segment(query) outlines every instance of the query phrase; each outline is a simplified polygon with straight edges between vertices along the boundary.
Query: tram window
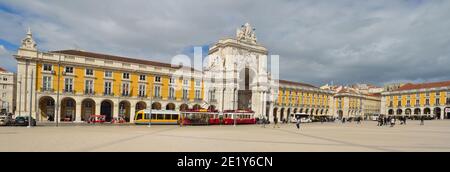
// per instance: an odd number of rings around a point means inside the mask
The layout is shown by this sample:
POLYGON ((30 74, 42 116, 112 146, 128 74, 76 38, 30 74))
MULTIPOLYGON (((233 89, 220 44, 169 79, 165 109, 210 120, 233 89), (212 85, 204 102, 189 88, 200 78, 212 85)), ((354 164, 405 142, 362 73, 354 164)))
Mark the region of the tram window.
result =
POLYGON ((149 119, 149 113, 145 113, 145 119, 149 119))
POLYGON ((165 120, 171 120, 171 115, 169 114, 165 114, 167 115, 164 115, 165 120))
POLYGON ((164 115, 162 114, 157 114, 157 119, 159 120, 163 120, 164 119, 164 115))
POLYGON ((172 116, 172 120, 178 120, 179 116, 180 115, 175 114, 173 115, 172 116))
POLYGON ((143 113, 138 113, 137 117, 136 115, 136 120, 141 120, 143 115, 141 114, 143 113))
POLYGON ((152 119, 156 119, 156 115, 154 114, 151 115, 152 119))

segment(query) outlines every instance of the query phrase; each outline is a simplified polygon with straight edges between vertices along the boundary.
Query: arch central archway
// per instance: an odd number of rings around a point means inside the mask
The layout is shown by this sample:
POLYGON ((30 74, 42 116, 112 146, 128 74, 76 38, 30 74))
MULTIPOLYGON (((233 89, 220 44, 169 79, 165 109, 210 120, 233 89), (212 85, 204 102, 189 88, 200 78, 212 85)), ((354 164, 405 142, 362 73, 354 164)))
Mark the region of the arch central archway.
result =
POLYGON ((166 106, 166 110, 175 110, 175 104, 171 103, 168 103, 166 106))
POLYGON ((40 118, 38 118, 42 121, 54 121, 55 119, 55 101, 52 97, 46 96, 39 98, 39 102, 40 118))
POLYGON ((95 101, 91 99, 85 99, 82 101, 81 114, 81 120, 84 121, 88 121, 90 116, 91 115, 95 115, 95 101))
POLYGON ((105 120, 108 122, 111 122, 112 118, 113 106, 113 102, 110 100, 104 100, 101 102, 100 113, 100 114, 105 116, 105 120))
POLYGON ((188 105, 186 104, 181 104, 179 108, 180 111, 184 111, 188 110, 188 105))
POLYGON ((152 109, 157 110, 161 110, 161 103, 158 102, 154 102, 151 106, 152 109))
POLYGON ((70 97, 66 97, 61 100, 61 107, 60 120, 62 121, 66 121, 71 122, 75 120, 75 115, 76 115, 75 111, 76 103, 74 99, 70 97))
POLYGON ((131 106, 130 102, 129 102, 125 100, 124 100, 119 103, 119 117, 123 118, 127 122, 131 121, 130 120, 130 110, 131 106))
POLYGON ((147 108, 147 104, 143 101, 139 101, 141 102, 137 102, 135 108, 136 112, 142 110, 146 109, 147 108))

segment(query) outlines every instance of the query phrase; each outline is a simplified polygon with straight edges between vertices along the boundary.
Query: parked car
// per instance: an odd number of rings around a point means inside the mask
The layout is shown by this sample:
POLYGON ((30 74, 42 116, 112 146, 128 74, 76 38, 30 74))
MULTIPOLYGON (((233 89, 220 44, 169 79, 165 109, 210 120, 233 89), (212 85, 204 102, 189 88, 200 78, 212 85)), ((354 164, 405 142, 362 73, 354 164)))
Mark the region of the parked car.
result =
MULTIPOLYGON (((28 126, 29 124, 29 117, 27 116, 18 116, 20 117, 16 117, 15 120, 15 125, 20 126, 28 126)), ((31 118, 31 124, 32 126, 36 126, 36 120, 33 118, 31 118)))
POLYGON ((0 115, 0 126, 7 126, 13 124, 13 120, 11 116, 5 115, 0 115))

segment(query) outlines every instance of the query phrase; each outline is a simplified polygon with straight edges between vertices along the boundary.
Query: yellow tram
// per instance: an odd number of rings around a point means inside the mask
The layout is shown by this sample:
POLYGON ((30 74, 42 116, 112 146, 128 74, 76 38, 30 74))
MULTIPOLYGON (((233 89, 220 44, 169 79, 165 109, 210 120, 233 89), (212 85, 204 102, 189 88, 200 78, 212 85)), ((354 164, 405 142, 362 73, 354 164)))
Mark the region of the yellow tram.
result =
POLYGON ((136 113, 134 121, 135 124, 150 124, 148 123, 155 124, 178 124, 180 117, 180 113, 176 111, 168 110, 153 110, 148 109, 144 110, 141 110, 136 113), (151 116, 150 114, 151 111, 151 116))

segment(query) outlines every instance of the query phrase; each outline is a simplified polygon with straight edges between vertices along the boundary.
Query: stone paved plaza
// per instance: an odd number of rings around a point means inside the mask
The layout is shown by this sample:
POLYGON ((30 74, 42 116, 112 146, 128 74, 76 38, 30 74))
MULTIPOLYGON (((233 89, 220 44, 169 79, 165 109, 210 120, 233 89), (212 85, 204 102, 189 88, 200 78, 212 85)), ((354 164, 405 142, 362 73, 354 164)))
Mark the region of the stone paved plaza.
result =
POLYGON ((294 124, 284 124, 274 129, 272 124, 263 129, 261 125, 231 126, 186 126, 188 127, 154 125, 150 127, 130 125, 122 126, 63 126, 59 127, 47 126, 40 126, 31 128, 21 127, 0 127, 0 151, 113 151, 131 151, 135 152, 146 151, 204 151, 208 152, 225 151, 254 151, 258 152, 263 151, 287 151, 291 152, 304 151, 450 151, 450 120, 440 120, 436 121, 425 121, 425 126, 420 126, 418 121, 408 121, 407 125, 397 125, 393 128, 387 127, 377 127, 374 121, 365 121, 361 124, 351 123, 314 123, 304 124, 300 130, 296 129, 294 124))

